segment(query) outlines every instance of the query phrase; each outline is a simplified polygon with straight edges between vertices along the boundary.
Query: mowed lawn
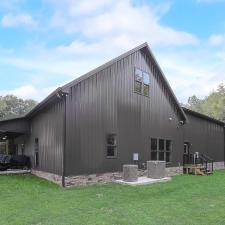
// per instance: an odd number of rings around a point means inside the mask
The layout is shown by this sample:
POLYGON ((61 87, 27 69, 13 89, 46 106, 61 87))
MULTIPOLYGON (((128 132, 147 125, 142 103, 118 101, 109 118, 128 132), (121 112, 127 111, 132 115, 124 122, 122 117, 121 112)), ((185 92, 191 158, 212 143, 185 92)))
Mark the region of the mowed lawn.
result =
POLYGON ((30 175, 20 176, 0 176, 0 224, 5 225, 11 224, 16 225, 29 225, 33 224, 44 225, 73 225, 116 224, 140 225, 151 224, 156 225, 160 224, 167 225, 184 224, 191 225, 195 224, 214 225, 220 225, 225 224, 225 171, 218 171, 214 175, 202 177, 200 176, 182 175, 173 177, 172 181, 168 183, 143 186, 134 187, 117 185, 115 184, 63 189, 49 182, 30 175))

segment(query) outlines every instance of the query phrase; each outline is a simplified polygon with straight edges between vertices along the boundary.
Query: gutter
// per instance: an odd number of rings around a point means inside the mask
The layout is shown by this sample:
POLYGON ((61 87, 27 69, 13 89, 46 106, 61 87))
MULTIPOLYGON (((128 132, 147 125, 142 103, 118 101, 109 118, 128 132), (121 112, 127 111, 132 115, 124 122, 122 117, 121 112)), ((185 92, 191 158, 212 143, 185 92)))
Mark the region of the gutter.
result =
POLYGON ((67 140, 67 119, 66 121, 67 115, 67 101, 68 92, 63 92, 60 88, 56 94, 57 98, 59 99, 63 102, 64 106, 63 121, 63 142, 62 159, 62 187, 65 187, 65 183, 66 169, 66 158, 67 140))

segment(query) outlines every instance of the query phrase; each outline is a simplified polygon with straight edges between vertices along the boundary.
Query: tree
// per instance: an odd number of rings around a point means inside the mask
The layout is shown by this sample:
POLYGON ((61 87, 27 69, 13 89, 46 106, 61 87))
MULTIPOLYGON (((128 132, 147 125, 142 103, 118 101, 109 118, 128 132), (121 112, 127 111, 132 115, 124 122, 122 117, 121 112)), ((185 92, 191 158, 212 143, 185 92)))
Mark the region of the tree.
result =
POLYGON ((192 110, 194 110, 200 112, 202 111, 202 100, 199 99, 194 95, 188 98, 188 103, 187 107, 192 110))
POLYGON ((0 120, 5 119, 18 117, 16 116, 22 116, 29 112, 30 110, 36 106, 37 102, 33 100, 30 99, 26 100, 20 99, 13 95, 9 95, 5 96, 0 96, 0 120))
POLYGON ((188 103, 185 105, 184 106, 190 109, 207 115, 214 118, 225 122, 225 84, 220 84, 216 90, 211 92, 210 94, 203 99, 199 99, 195 96, 193 96, 188 99, 188 103))

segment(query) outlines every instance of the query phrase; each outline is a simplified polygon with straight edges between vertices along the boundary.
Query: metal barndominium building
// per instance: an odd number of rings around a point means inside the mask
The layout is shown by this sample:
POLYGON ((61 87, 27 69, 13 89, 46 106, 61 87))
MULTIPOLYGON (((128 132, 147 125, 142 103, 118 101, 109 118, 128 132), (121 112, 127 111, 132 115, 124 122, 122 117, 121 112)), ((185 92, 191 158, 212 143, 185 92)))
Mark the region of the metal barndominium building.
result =
POLYGON ((225 141, 224 123, 181 107, 151 51, 147 42, 120 56, 58 89, 53 92, 30 112, 23 117, 0 122, 0 140, 5 143, 7 154, 24 154, 31 157, 32 169, 65 176, 72 175, 87 174, 122 171, 122 164, 133 163, 133 156, 138 157, 139 166, 149 160, 163 160, 167 162, 167 167, 190 164, 191 157, 197 152, 204 158, 222 164, 224 163, 225 141))

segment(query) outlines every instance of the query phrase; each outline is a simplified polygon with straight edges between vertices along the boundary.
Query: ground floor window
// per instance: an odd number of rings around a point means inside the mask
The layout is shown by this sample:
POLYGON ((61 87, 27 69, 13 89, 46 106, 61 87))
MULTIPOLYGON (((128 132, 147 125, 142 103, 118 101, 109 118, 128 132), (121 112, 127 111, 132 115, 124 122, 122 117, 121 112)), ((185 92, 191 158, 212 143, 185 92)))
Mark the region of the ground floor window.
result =
POLYGON ((171 162, 171 157, 172 145, 172 141, 167 139, 159 138, 151 138, 151 160, 158 160, 162 161, 171 162))
POLYGON ((107 137, 107 152, 106 154, 107 158, 116 158, 117 156, 117 138, 116 134, 108 134, 107 137))
POLYGON ((34 148, 35 152, 35 167, 38 167, 39 165, 39 139, 37 138, 35 138, 35 144, 34 148))

